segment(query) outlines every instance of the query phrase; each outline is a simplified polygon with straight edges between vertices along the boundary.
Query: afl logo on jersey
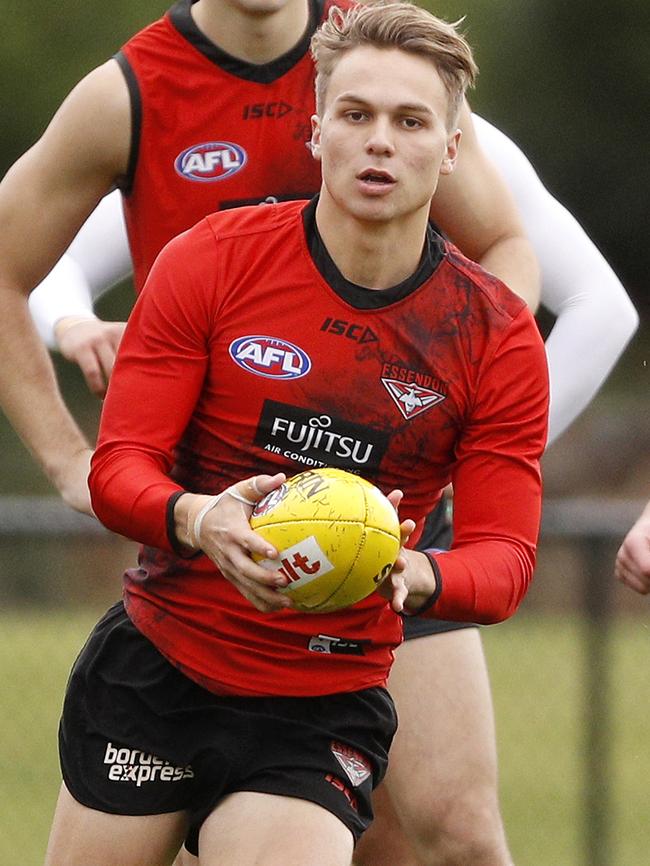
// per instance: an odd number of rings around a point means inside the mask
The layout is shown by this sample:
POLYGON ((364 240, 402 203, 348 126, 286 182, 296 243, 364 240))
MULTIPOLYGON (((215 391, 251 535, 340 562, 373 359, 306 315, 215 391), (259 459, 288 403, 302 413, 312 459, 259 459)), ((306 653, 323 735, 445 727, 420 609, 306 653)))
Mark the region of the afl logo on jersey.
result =
POLYGON ((295 379, 306 375, 311 368, 311 361, 308 355, 301 349, 293 344, 278 338, 257 335, 238 338, 231 343, 229 351, 231 357, 242 369, 259 376, 275 379, 295 379))
POLYGON ((238 145, 228 142, 208 142, 201 144, 195 145, 183 151, 176 159, 174 164, 177 173, 188 180, 199 182, 212 182, 226 179, 243 168, 247 161, 246 151, 238 145))

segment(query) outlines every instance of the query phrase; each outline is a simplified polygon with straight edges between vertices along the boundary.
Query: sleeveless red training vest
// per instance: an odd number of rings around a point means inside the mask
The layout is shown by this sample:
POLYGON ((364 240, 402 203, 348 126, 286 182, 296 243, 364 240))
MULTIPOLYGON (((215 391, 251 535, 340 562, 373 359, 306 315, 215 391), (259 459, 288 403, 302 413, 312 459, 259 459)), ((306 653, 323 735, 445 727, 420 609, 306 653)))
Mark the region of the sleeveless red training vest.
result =
MULTIPOLYGON (((274 62, 260 66, 242 62, 220 50, 200 32, 191 17, 192 0, 181 0, 163 17, 134 36, 117 56, 131 92, 133 123, 132 158, 124 193, 124 208, 134 268, 136 292, 141 290, 155 257, 169 240, 212 212, 246 204, 312 197, 320 188, 320 169, 308 146, 311 134, 310 118, 314 111, 314 65, 308 48, 312 33, 326 14, 330 1, 310 0, 310 20, 306 32, 294 48, 274 62)), ((345 9, 353 5, 347 0, 339 0, 336 5, 345 9)))

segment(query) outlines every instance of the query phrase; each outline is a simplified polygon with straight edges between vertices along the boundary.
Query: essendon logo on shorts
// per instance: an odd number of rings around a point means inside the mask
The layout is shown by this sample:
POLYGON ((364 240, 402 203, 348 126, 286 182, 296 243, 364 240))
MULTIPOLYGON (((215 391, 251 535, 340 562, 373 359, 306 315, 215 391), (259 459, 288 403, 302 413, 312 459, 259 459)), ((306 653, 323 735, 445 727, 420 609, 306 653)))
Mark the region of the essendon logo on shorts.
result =
POLYGON ((332 741, 330 745, 331 750, 334 756, 345 772, 353 786, 357 787, 372 775, 372 768, 367 758, 360 752, 344 744, 337 741, 332 741))
POLYGON ((108 776, 109 781, 124 782, 132 782, 138 787, 147 782, 174 782, 194 778, 194 773, 191 766, 174 766, 169 762, 150 754, 125 747, 117 747, 108 741, 103 763, 109 765, 108 776))
POLYGON ((358 811, 358 801, 356 797, 344 783, 338 778, 332 774, 328 773, 325 777, 326 781, 330 783, 334 787, 343 794, 348 801, 351 807, 356 811, 358 811))

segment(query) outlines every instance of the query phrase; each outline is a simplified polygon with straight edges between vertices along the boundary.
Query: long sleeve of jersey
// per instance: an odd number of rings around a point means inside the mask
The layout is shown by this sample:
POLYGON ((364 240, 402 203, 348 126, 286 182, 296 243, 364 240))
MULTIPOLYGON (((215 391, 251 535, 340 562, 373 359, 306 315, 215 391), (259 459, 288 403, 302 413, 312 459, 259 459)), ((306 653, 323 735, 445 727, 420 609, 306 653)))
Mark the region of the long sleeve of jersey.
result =
POLYGON ((525 595, 533 575, 541 509, 541 484, 539 460, 546 438, 548 402, 547 378, 544 351, 527 310, 522 310, 506 333, 492 359, 487 363, 479 381, 476 404, 457 447, 457 460, 453 473, 454 503, 454 542, 451 551, 434 554, 442 579, 442 591, 437 601, 424 615, 448 620, 494 623, 512 616, 525 595))
POLYGON ((168 476, 174 461, 174 451, 199 400, 207 365, 209 332, 213 312, 207 308, 203 273, 204 262, 214 260, 214 237, 206 225, 196 234, 191 256, 175 253, 182 242, 172 241, 162 253, 152 269, 146 287, 135 306, 124 335, 105 401, 98 442, 89 482, 94 511, 107 528, 146 544, 169 550, 166 522, 166 505, 171 494, 183 489, 168 476))

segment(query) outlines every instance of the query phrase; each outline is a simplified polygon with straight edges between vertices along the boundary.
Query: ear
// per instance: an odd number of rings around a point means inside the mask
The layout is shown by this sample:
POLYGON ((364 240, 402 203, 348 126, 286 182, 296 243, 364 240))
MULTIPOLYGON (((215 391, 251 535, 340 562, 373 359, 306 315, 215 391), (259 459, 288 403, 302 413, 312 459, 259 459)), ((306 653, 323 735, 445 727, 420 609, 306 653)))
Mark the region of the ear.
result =
POLYGON ((458 152, 462 133, 460 129, 456 129, 452 135, 448 138, 446 153, 441 163, 440 174, 445 175, 451 174, 454 170, 458 156, 458 152))
POLYGON ((315 114, 311 116, 311 122, 312 134, 310 144, 312 154, 314 158, 320 161, 321 127, 320 119, 318 115, 315 114))

